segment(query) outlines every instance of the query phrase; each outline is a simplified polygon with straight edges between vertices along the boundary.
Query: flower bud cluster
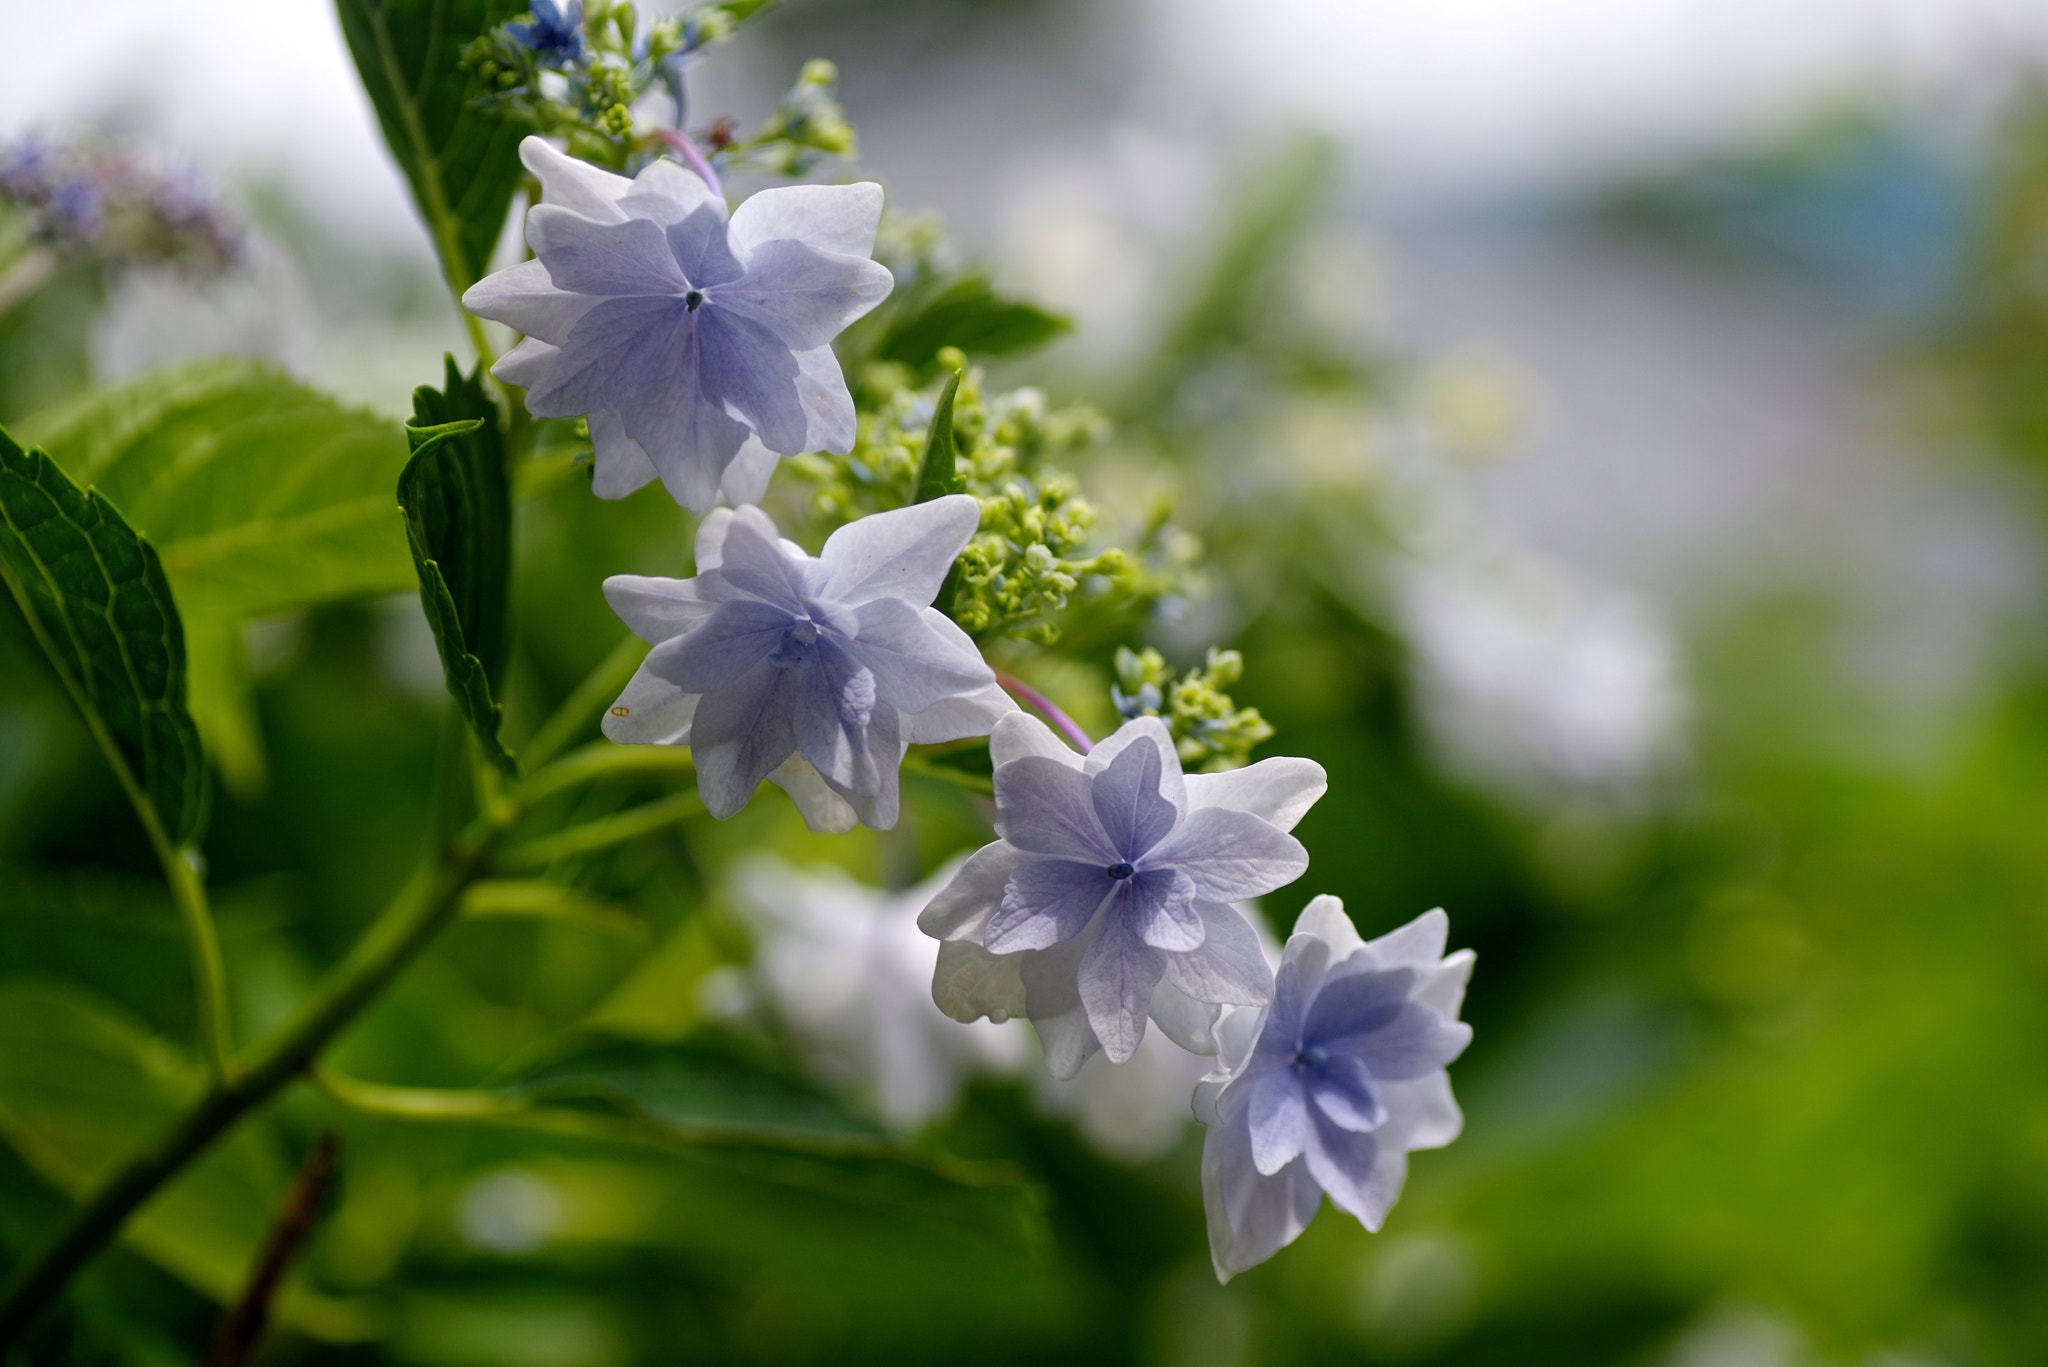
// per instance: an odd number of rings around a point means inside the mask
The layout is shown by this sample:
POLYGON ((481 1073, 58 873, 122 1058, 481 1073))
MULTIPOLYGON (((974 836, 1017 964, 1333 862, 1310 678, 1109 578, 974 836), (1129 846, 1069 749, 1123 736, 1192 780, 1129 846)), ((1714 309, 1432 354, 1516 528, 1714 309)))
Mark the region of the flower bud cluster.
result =
POLYGON ((680 136, 698 143, 718 171, 735 164, 777 175, 802 176, 824 155, 851 156, 855 136, 835 98, 836 68, 824 61, 807 62, 794 87, 753 137, 736 140, 726 119, 697 135, 641 126, 635 109, 650 92, 665 92, 673 105, 674 129, 684 129, 689 111, 684 75, 694 56, 736 31, 766 0, 737 0, 697 6, 681 16, 644 23, 630 0, 533 1, 528 18, 503 24, 472 41, 462 53, 462 66, 485 90, 478 104, 529 124, 542 135, 564 139, 571 155, 607 168, 629 172, 680 136))
MULTIPOLYGON (((989 396, 980 369, 967 369, 958 350, 940 352, 941 368, 962 373, 953 408, 957 472, 982 508, 981 530, 963 553, 949 613, 972 637, 1006 636, 1051 646, 1067 628, 1059 616, 1077 593, 1102 604, 1139 611, 1162 598, 1192 592, 1196 545, 1155 513, 1134 547, 1088 549, 1098 516, 1076 479, 1046 464, 1105 439, 1108 423, 1086 405, 1052 408, 1041 391, 1030 387, 989 396)), ((790 462, 796 472, 814 484, 809 513, 818 526, 829 527, 913 501, 931 424, 946 377, 919 389, 897 385, 872 412, 862 414, 855 448, 847 456, 805 455, 790 462)), ((900 377, 893 366, 871 365, 863 389, 900 377)))
POLYGON ((1203 669, 1191 669, 1178 680, 1157 651, 1148 647, 1140 653, 1119 647, 1115 663, 1117 682, 1112 685, 1112 699, 1123 718, 1157 717, 1166 723, 1184 767, 1195 772, 1219 772, 1245 765, 1251 749, 1275 734, 1256 708, 1237 708, 1224 689, 1241 678, 1243 661, 1239 652, 1210 648, 1203 669))

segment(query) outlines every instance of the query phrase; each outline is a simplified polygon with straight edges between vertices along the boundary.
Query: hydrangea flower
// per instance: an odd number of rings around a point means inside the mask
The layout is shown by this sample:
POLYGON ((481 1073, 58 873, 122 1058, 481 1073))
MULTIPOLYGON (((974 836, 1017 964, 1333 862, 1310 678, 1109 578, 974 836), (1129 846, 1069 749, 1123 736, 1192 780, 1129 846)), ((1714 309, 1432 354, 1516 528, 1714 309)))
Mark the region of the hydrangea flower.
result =
POLYGON ((907 745, 985 734, 1012 705, 967 635, 929 605, 980 516, 972 496, 952 495, 858 520, 833 533, 816 559, 785 539, 759 508, 717 509, 699 527, 693 580, 614 575, 603 584, 607 600, 628 626, 654 647, 603 723, 606 735, 617 742, 690 745, 701 795, 712 815, 724 819, 739 810, 764 778, 787 789, 813 830, 847 830, 858 820, 878 830, 894 825, 898 808, 898 767, 907 745))
POLYGON ((543 200, 527 214, 527 238, 537 257, 478 281, 462 298, 469 311, 520 330, 526 338, 492 368, 498 378, 525 389, 528 410, 541 418, 587 415, 595 459, 594 491, 618 499, 658 477, 679 504, 703 512, 722 494, 734 505, 759 501, 779 455, 851 449, 855 433, 854 406, 829 341, 890 293, 890 271, 869 258, 883 200, 879 185, 795 186, 760 191, 732 213, 698 176, 669 160, 656 160, 630 180, 570 157, 536 136, 521 143, 521 160, 542 182, 543 200))
POLYGON ((733 885, 736 906, 755 938, 754 974, 818 1075, 869 1104, 894 1129, 910 1132, 951 1110, 967 1077, 977 1072, 1014 1070, 1029 1048, 1019 1025, 983 1024, 967 1030, 939 1013, 926 992, 938 946, 916 929, 916 914, 956 871, 957 860, 917 887, 892 893, 863 885, 834 868, 800 871, 775 856, 756 853, 737 867, 733 885))
POLYGON ((1084 759, 1036 719, 1018 711, 1002 718, 990 733, 1000 839, 978 851, 919 918, 924 932, 942 940, 933 998, 954 1019, 1030 1017, 1055 1077, 1072 1077, 1097 1049, 1119 1064, 1131 1058, 1151 1021, 1192 1053, 1215 1053, 1213 1029, 1222 1005, 1269 1001, 1273 978, 1255 931, 1231 902, 1264 894, 1297 878, 1308 863, 1303 846, 1287 833, 1326 788, 1324 770, 1307 759, 1280 758, 1222 774, 1184 776, 1168 730, 1156 717, 1130 721, 1084 759))
POLYGON ((1376 1232, 1404 1184, 1407 1151, 1448 1145, 1463 1126, 1444 1068, 1466 1048, 1472 1030, 1456 1019, 1474 959, 1470 950, 1444 957, 1448 920, 1439 909, 1371 942, 1362 941, 1337 898, 1321 895, 1303 911, 1285 948, 1271 1007, 1233 1013, 1219 1028, 1221 1070, 1204 1079, 1194 1095, 1195 1116, 1208 1126, 1202 1158, 1202 1181, 1212 1255, 1220 1281, 1263 1261, 1298 1236, 1315 1214, 1324 1195, 1376 1232))
POLYGON ((570 0, 565 12, 551 0, 532 0, 530 8, 531 22, 514 22, 506 24, 505 29, 515 40, 536 53, 543 65, 557 68, 581 57, 583 46, 581 29, 582 9, 580 0, 570 0))

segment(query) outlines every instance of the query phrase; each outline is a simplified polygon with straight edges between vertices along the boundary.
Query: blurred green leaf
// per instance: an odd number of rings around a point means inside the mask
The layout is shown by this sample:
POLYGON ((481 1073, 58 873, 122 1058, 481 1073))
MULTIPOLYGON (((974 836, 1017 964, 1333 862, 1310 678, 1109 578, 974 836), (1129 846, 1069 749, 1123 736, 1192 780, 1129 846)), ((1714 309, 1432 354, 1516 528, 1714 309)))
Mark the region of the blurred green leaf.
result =
POLYGON ((877 358, 922 370, 935 364, 939 350, 950 345, 976 357, 1009 355, 1036 349, 1071 327, 1070 321, 1032 305, 998 296, 983 272, 971 272, 948 279, 936 280, 915 288, 892 313, 888 329, 875 352, 877 358))
POLYGON ((264 757, 248 694, 241 638, 242 623, 326 602, 401 591, 413 582, 403 537, 391 517, 391 487, 405 461, 406 446, 390 422, 343 406, 267 366, 238 358, 160 369, 37 417, 30 430, 74 478, 113 499, 158 549, 186 623, 194 717, 229 788, 248 794, 263 787, 264 757))
POLYGON ((966 481, 957 468, 957 446, 954 428, 954 408, 962 372, 955 371, 948 381, 935 406, 920 465, 913 501, 919 503, 966 490, 966 481))
POLYGON ((449 687, 489 759, 510 774, 516 768, 496 737, 503 713, 492 689, 503 669, 510 551, 509 500, 496 409, 480 387, 480 373, 464 378, 449 357, 445 393, 423 387, 415 392, 416 419, 405 428, 414 453, 399 477, 398 492, 425 609, 438 645, 449 687))
POLYGON ((207 803, 206 778, 198 731, 187 709, 184 640, 178 611, 156 551, 133 530, 99 491, 81 491, 43 452, 25 450, 0 431, 0 574, 70 694, 138 804, 147 803, 165 841, 177 846, 195 840, 204 826, 207 803))
POLYGON ((450 287, 457 295, 484 273, 523 173, 515 150, 527 127, 474 104, 490 92, 459 67, 463 47, 485 31, 526 11, 522 0, 337 0, 336 8, 346 41, 387 143, 406 178, 439 255, 450 287))
MULTIPOLYGON (((0 1133, 43 1178, 76 1197, 91 1190, 139 1144, 168 1124, 201 1092, 204 1073, 195 1061, 96 998, 67 985, 23 977, 0 982, 0 1035, 9 1045, 0 1055, 0 1133)), ((245 1121, 170 1183, 124 1230, 125 1241, 194 1288, 221 1301, 237 1294, 281 1200, 288 1176, 271 1129, 258 1117, 245 1121)), ((299 1330, 329 1338, 357 1337, 363 1330, 357 1313, 342 1303, 288 1290, 276 1304, 281 1320, 299 1330)))
POLYGON ((764 1141, 826 1148, 881 1150, 886 1142, 882 1133, 814 1084, 722 1040, 701 1038, 661 1044, 621 1039, 600 1041, 527 1071, 508 1084, 511 1091, 541 1105, 572 1108, 638 1120, 691 1140, 764 1141))

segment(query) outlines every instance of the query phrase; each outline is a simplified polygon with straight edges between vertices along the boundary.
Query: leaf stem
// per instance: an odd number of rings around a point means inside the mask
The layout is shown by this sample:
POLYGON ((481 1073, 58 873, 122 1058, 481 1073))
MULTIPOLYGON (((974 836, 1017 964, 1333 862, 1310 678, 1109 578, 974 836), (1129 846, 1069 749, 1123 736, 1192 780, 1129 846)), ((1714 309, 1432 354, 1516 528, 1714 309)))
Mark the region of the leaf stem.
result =
POLYGON ((655 831, 702 811, 703 803, 694 789, 506 849, 497 861, 510 870, 542 869, 563 859, 604 849, 655 831))
POLYGON ((186 1115, 117 1170, 38 1255, 24 1263, 0 1299, 0 1347, 12 1342, 86 1261, 114 1238, 129 1215, 245 1114, 269 1099, 300 1073, 429 943, 458 912, 464 889, 479 876, 488 853, 508 824, 503 811, 481 815, 417 869, 343 961, 290 1021, 257 1046, 241 1079, 216 1079, 186 1115))
POLYGON ((996 679, 1000 686, 1039 713, 1085 756, 1091 752, 1093 743, 1085 731, 1057 706, 1036 690, 1013 676, 996 670, 996 679))

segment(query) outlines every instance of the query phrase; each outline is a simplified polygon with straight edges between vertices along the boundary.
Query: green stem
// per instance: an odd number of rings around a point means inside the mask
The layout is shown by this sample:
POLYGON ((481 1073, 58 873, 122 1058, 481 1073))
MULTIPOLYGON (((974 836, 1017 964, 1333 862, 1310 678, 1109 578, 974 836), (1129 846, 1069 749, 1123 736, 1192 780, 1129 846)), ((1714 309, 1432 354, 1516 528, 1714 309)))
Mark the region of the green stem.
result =
POLYGON ((12 1342, 71 1277, 157 1189, 248 1112, 268 1100, 301 1071, 407 966, 457 913, 465 887, 476 878, 493 843, 504 832, 503 818, 479 817, 436 856, 419 867, 341 964, 291 1020, 256 1048, 240 1080, 217 1079, 188 1114, 115 1173, 38 1255, 25 1264, 0 1299, 0 1347, 12 1342))
POLYGON ((525 1101, 482 1091, 420 1088, 371 1083, 352 1078, 325 1064, 315 1064, 309 1076, 315 1085, 332 1099, 355 1110, 393 1118, 416 1120, 464 1120, 501 1117, 527 1108, 525 1101))
POLYGON ((526 744, 521 755, 530 770, 537 769, 578 738, 578 734, 629 682, 646 653, 646 643, 629 634, 593 669, 526 744))
MULTIPOLYGON (((159 858, 186 932, 190 948, 201 1029, 216 1078, 231 1085, 238 1080, 226 971, 215 923, 211 914, 205 887, 195 867, 197 852, 189 847, 159 849, 159 858)), ((161 829, 153 820, 146 820, 154 841, 161 829)))
POLYGON ((565 790, 615 775, 688 778, 695 776, 693 757, 689 749, 677 746, 623 745, 601 740, 570 753, 531 778, 517 789, 520 802, 528 805, 565 790))
POLYGON ((498 863, 509 869, 542 869, 563 859, 604 849, 653 832, 704 810, 697 792, 691 790, 507 849, 499 857, 498 863))

